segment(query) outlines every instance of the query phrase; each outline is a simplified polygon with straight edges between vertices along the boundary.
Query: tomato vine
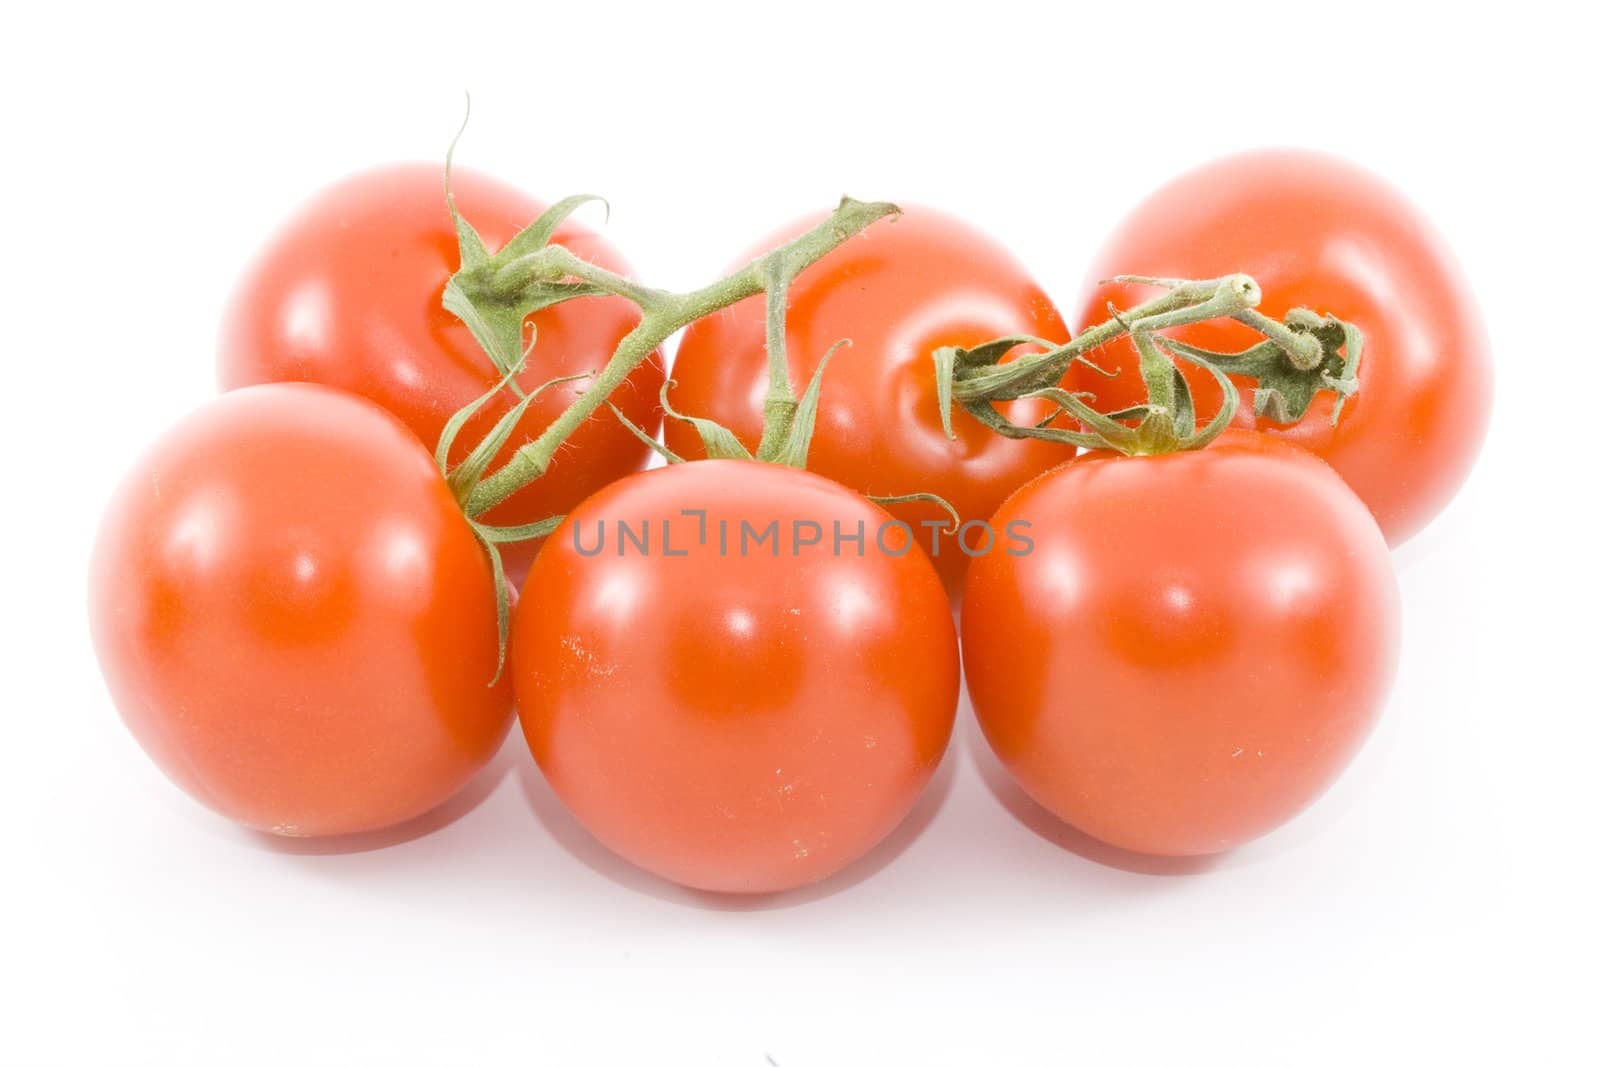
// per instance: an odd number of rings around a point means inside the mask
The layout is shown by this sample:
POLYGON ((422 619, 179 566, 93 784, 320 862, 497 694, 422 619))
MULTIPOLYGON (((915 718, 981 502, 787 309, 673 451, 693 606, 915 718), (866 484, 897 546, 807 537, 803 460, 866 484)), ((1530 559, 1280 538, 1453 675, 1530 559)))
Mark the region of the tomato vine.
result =
POLYGON ((1250 275, 1235 273, 1206 281, 1122 275, 1113 282, 1159 286, 1164 294, 1126 311, 1108 306, 1109 318, 1060 346, 1021 334, 998 338, 970 348, 942 347, 932 355, 945 434, 955 439, 951 421, 954 404, 1003 436, 1036 438, 1089 449, 1107 448, 1126 454, 1152 454, 1203 448, 1231 423, 1241 399, 1230 375, 1255 379, 1255 410, 1283 423, 1303 418, 1315 393, 1325 390, 1337 395, 1332 417, 1336 424, 1344 401, 1357 391, 1362 334, 1355 324, 1305 309, 1293 309, 1281 322, 1255 311, 1263 293, 1250 275), (1085 401, 1093 396, 1064 389, 1058 383, 1074 362, 1105 375, 1087 356, 1095 349, 1126 334, 1135 346, 1147 398, 1143 404, 1103 413, 1085 401), (1229 317, 1257 332, 1263 339, 1243 351, 1229 353, 1205 349, 1167 337, 1161 330, 1229 317), (1194 402, 1177 361, 1195 364, 1214 376, 1223 394, 1222 407, 1205 425, 1197 427, 1194 402), (996 402, 1038 398, 1057 405, 1057 412, 1037 423, 1018 426, 994 407, 996 402), (1002 364, 1006 354, 1025 344, 1044 349, 1002 364), (1050 425, 1065 414, 1082 426, 1072 431, 1050 425))
MULTIPOLYGON (((486 523, 482 515, 541 477, 570 435, 605 404, 627 430, 673 464, 683 459, 625 416, 608 398, 667 338, 700 319, 757 294, 764 294, 767 383, 762 434, 754 453, 717 421, 673 409, 665 381, 659 400, 667 417, 693 426, 708 457, 764 461, 803 469, 815 427, 823 372, 847 337, 832 344, 798 398, 790 378, 786 347, 786 315, 789 286, 799 273, 874 223, 900 213, 895 204, 844 199, 824 221, 712 284, 682 294, 650 287, 590 262, 550 239, 576 209, 603 198, 586 194, 563 198, 493 253, 456 206, 449 182, 454 143, 445 162, 445 195, 458 239, 461 265, 444 289, 443 306, 463 322, 502 376, 493 388, 450 418, 437 445, 435 459, 494 566, 502 670, 511 598, 499 546, 547 537, 564 519, 560 514, 515 527, 486 523), (489 466, 509 440, 526 408, 542 391, 574 377, 556 378, 526 394, 517 382, 538 336, 526 325, 529 315, 568 301, 601 296, 622 297, 638 307, 639 319, 583 391, 565 411, 494 471, 489 466), (447 459, 462 427, 490 398, 508 388, 521 398, 466 457, 452 467, 447 459)), ((1232 375, 1255 379, 1255 410, 1285 423, 1301 419, 1318 390, 1336 394, 1333 420, 1356 388, 1362 336, 1354 324, 1298 308, 1279 321, 1257 312, 1262 289, 1250 275, 1236 272, 1206 281, 1122 275, 1114 281, 1161 287, 1163 294, 1127 310, 1108 306, 1109 318, 1062 345, 1027 335, 1008 335, 971 347, 943 346, 932 353, 941 422, 950 439, 955 404, 998 434, 1136 455, 1204 448, 1230 424, 1241 400, 1232 375), (1139 405, 1105 413, 1091 406, 1092 394, 1062 388, 1061 378, 1074 363, 1099 371, 1086 355, 1123 335, 1134 342, 1146 396, 1139 405), (1162 330, 1223 318, 1233 319, 1261 335, 1259 342, 1237 353, 1213 351, 1166 337, 1162 330), (1215 377, 1223 397, 1221 408, 1202 426, 1178 363, 1192 363, 1215 377), (1054 403, 1057 411, 1032 424, 1014 424, 994 405, 1026 398, 1054 403), (1020 345, 1040 349, 1003 362, 1020 345), (1077 429, 1053 425, 1065 415, 1077 429)), ((870 499, 882 504, 924 501, 938 504, 960 525, 955 509, 931 491, 870 499)))
MULTIPOLYGON (((435 458, 494 565, 502 670, 509 619, 509 590, 499 546, 547 536, 561 523, 560 514, 520 526, 498 526, 481 521, 482 515, 543 475, 561 446, 663 341, 693 322, 747 298, 764 293, 778 343, 773 349, 773 381, 782 383, 769 397, 772 434, 764 439, 757 456, 801 467, 815 419, 818 385, 816 380, 798 402, 789 387, 781 343, 785 298, 792 277, 871 224, 899 213, 895 204, 844 199, 822 223, 710 285, 681 294, 646 286, 584 260, 551 239, 558 226, 578 207, 601 198, 580 194, 557 202, 493 254, 456 207, 450 191, 450 158, 447 154, 445 174, 446 197, 458 236, 462 265, 444 289, 443 306, 463 322, 503 376, 492 389, 453 415, 436 446, 435 458), (599 371, 590 376, 592 384, 536 438, 520 447, 495 471, 488 467, 509 439, 527 405, 543 390, 573 377, 554 379, 524 396, 462 461, 451 467, 447 459, 461 429, 475 412, 502 389, 521 391, 517 383, 537 336, 525 336, 524 322, 532 313, 567 301, 602 295, 621 296, 637 305, 641 317, 599 371)), ((660 446, 612 405, 611 410, 635 434, 658 450, 660 446)), ((707 427, 705 432, 725 444, 733 435, 707 427)), ((671 411, 662 388, 663 408, 671 411)))

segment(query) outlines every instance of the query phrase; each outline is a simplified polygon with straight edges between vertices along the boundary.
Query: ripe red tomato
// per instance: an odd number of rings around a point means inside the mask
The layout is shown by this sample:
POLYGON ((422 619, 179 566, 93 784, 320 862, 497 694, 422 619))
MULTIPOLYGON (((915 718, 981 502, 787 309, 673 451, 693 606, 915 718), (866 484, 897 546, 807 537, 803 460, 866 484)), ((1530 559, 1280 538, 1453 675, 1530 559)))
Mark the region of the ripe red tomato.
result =
MULTIPOLYGON (((954 414, 955 442, 942 430, 931 355, 945 345, 971 346, 1009 334, 1028 334, 1061 344, 1069 335, 1054 306, 1011 254, 987 236, 953 217, 915 206, 845 242, 795 280, 788 303, 787 348, 795 390, 802 389, 831 345, 850 339, 826 369, 808 468, 870 496, 940 493, 965 520, 986 520, 1011 491, 1067 457, 1059 444, 1003 439, 958 409, 954 414)), ((711 417, 729 428, 752 450, 761 435, 767 379, 763 298, 757 297, 693 324, 685 333, 673 366, 673 406, 688 415, 711 417)), ((947 521, 946 513, 931 504, 894 505, 890 510, 910 523, 952 592, 957 592, 968 558, 947 533, 935 539, 923 522, 947 521)), ((669 420, 666 443, 685 457, 704 454, 694 430, 669 420)), ((1029 402, 1000 406, 1016 421, 1036 421, 1049 412, 1045 405, 1029 402)), ((741 263, 816 224, 815 216, 796 223, 741 259, 741 263)))
POLYGON ((1149 457, 1091 453, 1028 484, 1000 508, 995 523, 1028 522, 1034 546, 1028 554, 993 553, 973 561, 961 623, 970 698, 989 743, 1025 790, 1061 819, 1115 846, 1158 855, 1206 854, 1228 849, 1277 827, 1317 797, 1352 758, 1379 711, 1393 672, 1399 637, 1397 588, 1386 546, 1371 515, 1328 466, 1297 447, 1259 434, 1228 430, 1208 449, 1149 457))
MULTIPOLYGON (((441 169, 436 165, 406 164, 366 171, 325 189, 288 222, 241 280, 223 326, 219 372, 224 389, 272 381, 314 381, 360 393, 396 414, 432 449, 449 417, 493 386, 499 375, 470 332, 441 305, 443 287, 459 264, 455 231, 444 200, 441 169)), ((484 517, 490 523, 513 526, 564 513, 597 488, 643 466, 648 450, 607 412, 580 427, 542 478, 484 517)), ((623 299, 606 297, 571 301, 529 316, 538 336, 521 383, 528 389, 551 379, 598 369, 638 319, 637 308, 623 299)), ((541 213, 544 205, 506 184, 458 167, 452 177, 458 208, 494 251, 541 213)), ((661 362, 652 356, 611 399, 632 419, 652 433, 660 423, 661 362)), ((500 455, 502 460, 559 416, 585 386, 581 380, 552 388, 534 402, 500 455)), ((554 239, 581 257, 613 271, 628 271, 620 256, 597 235, 570 221, 558 228, 554 239)), ((456 441, 453 458, 462 458, 516 401, 506 390, 477 413, 456 441)), ((521 576, 538 548, 530 542, 504 548, 508 572, 521 576)))
POLYGON ((932 566, 899 526, 880 547, 877 536, 890 515, 854 493, 813 474, 759 462, 701 461, 645 472, 615 483, 580 505, 549 540, 528 577, 514 622, 512 658, 519 713, 530 748, 552 786, 582 824, 611 849, 650 872, 695 888, 739 892, 776 891, 820 880, 864 854, 900 821, 932 774, 947 744, 959 693, 959 659, 948 603, 932 566), (853 541, 835 555, 834 523, 845 536, 864 530, 859 556, 853 541))
POLYGON ((91 568, 91 623, 98 656, 112 697, 136 739, 170 778, 207 806, 247 826, 288 835, 329 835, 387 827, 430 809, 454 793, 494 753, 511 723, 511 688, 503 681, 491 689, 498 653, 494 587, 489 563, 425 447, 394 417, 360 397, 315 385, 278 383, 229 393, 180 422, 130 472, 101 526, 91 568))
MULTIPOLYGON (((1157 191, 1126 219, 1098 255, 1079 313, 1078 327, 1105 319, 1107 301, 1128 309, 1158 290, 1094 282, 1121 273, 1200 279, 1243 270, 1263 286, 1262 312, 1277 318, 1298 305, 1354 322, 1365 334, 1358 393, 1347 403, 1337 426, 1330 424, 1331 394, 1320 394, 1302 421, 1288 427, 1253 415, 1247 391, 1235 425, 1255 427, 1301 444, 1329 462, 1372 510, 1390 543, 1398 544, 1427 524, 1450 500, 1470 470, 1488 426, 1492 372, 1484 325, 1451 254, 1413 205, 1372 174, 1328 155, 1275 149, 1241 154, 1201 167, 1157 191)), ((1136 352, 1125 338, 1090 356, 1094 362, 1121 375, 1108 379, 1077 365, 1067 375, 1069 387, 1096 393, 1096 406, 1108 412, 1143 400, 1136 352)), ((1260 338, 1237 323, 1225 322, 1174 329, 1173 336, 1215 350, 1238 351, 1260 338)), ((1220 407, 1220 388, 1207 372, 1183 366, 1202 418, 1220 407)))

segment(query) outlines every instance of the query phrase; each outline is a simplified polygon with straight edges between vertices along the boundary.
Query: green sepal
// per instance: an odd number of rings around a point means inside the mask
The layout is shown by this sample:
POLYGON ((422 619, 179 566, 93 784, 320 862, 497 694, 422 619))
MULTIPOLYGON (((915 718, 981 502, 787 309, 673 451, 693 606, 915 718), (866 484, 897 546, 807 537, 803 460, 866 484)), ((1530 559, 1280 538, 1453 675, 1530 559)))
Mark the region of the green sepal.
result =
POLYGON ((1358 390, 1357 372, 1362 350, 1361 330, 1332 316, 1321 316, 1306 309, 1294 309, 1284 316, 1283 324, 1290 333, 1314 337, 1322 352, 1321 362, 1308 369, 1296 365, 1282 345, 1268 338, 1237 354, 1199 352, 1226 372, 1255 379, 1254 410, 1257 415, 1281 423, 1294 423, 1303 418, 1317 393, 1326 390, 1337 395, 1332 420, 1336 425, 1345 400, 1358 390))
POLYGON ((852 343, 847 339, 841 339, 828 348, 820 360, 796 408, 787 433, 771 458, 771 462, 805 470, 810 446, 814 435, 824 371, 838 349, 852 343))
POLYGON ((961 350, 953 346, 943 346, 935 349, 932 355, 935 371, 936 393, 942 428, 947 438, 953 441, 957 438, 953 428, 952 415, 953 400, 952 394, 955 366, 961 350))
MULTIPOLYGON (((1325 356, 1322 379, 1325 387, 1336 394, 1330 417, 1331 426, 1338 425, 1346 401, 1357 392, 1359 387, 1358 372, 1364 345, 1364 335, 1356 325, 1328 316, 1327 320, 1338 325, 1342 336, 1342 357, 1336 348, 1330 356, 1325 356)), ((1329 342, 1324 341, 1324 352, 1329 352, 1329 342)), ((1322 336, 1313 330, 1314 335, 1322 336)))
POLYGON ((934 351, 936 386, 942 426, 949 440, 955 439, 952 421, 955 379, 981 378, 987 385, 984 396, 994 400, 1014 400, 1038 388, 1055 386, 1068 364, 1081 357, 1070 358, 1056 366, 1051 362, 1060 360, 1065 347, 1032 335, 1007 335, 967 349, 956 346, 945 346, 934 351), (1016 347, 1033 344, 1044 351, 1000 367, 1000 361, 1016 347))
MULTIPOLYGON (((1135 430, 1116 420, 1121 413, 1103 414, 1086 404, 1079 395, 1059 387, 1049 387, 1027 394, 1026 399, 1044 399, 1056 404, 1063 411, 1071 416, 1090 432, 1082 433, 1057 430, 1052 432, 1059 435, 1068 435, 1082 447, 1093 449, 1110 448, 1121 451, 1129 451, 1136 447, 1137 437, 1135 430)), ((1147 416, 1149 409, 1145 407, 1142 412, 1147 416)))
POLYGON ((1180 438, 1187 438, 1194 434, 1196 423, 1196 414, 1191 391, 1186 378, 1180 372, 1173 375, 1173 419, 1176 432, 1180 438))
POLYGON ((509 526, 499 526, 473 522, 481 537, 496 544, 515 544, 548 536, 556 530, 565 519, 565 515, 556 515, 531 523, 509 526))
MULTIPOLYGON (((1074 350, 1075 342, 1062 345, 1036 337, 1024 335, 1009 335, 967 350, 957 349, 957 376, 965 382, 982 382, 982 396, 995 401, 1016 400, 1039 389, 1057 385, 1069 366, 1080 362, 1087 363, 1082 354, 1074 350), (1024 355, 1009 363, 998 362, 1011 350, 1025 344, 1037 346, 1044 351, 1024 355)), ((1115 374, 1089 363, 1093 370, 1107 376, 1115 374)))
POLYGON ((565 515, 557 515, 532 523, 515 526, 496 526, 469 520, 472 531, 490 559, 495 591, 498 647, 496 672, 489 684, 491 688, 498 683, 503 674, 508 651, 510 588, 499 546, 503 544, 513 544, 548 536, 556 530, 565 519, 565 515))
MULTIPOLYGON (((515 338, 509 337, 502 314, 494 312, 484 313, 469 294, 463 279, 470 268, 465 267, 447 282, 443 292, 442 306, 464 324, 494 365, 503 375, 511 373, 525 347, 522 322, 525 316, 517 318, 515 338)), ((467 255, 465 243, 462 247, 463 261, 467 255)))
POLYGON ((481 237, 466 219, 457 210, 448 184, 449 180, 447 174, 447 200, 452 216, 458 240, 458 248, 461 260, 461 269, 466 270, 476 269, 488 262, 490 255, 481 237))
MULTIPOLYGON (((1093 435, 1041 426, 1023 426, 1010 422, 988 401, 967 401, 963 406, 967 413, 987 427, 1005 437, 1043 440, 1075 447, 1098 448, 1105 447, 1105 441, 1093 435)), ((1117 424, 1117 432, 1131 436, 1134 431, 1117 424)), ((1054 397, 1043 397, 1054 401, 1054 397)), ((1047 391, 1039 391, 1041 396, 1047 391)))
POLYGON ((882 507, 901 504, 922 502, 931 503, 943 510, 949 515, 953 530, 959 530, 961 523, 960 515, 953 505, 944 498, 934 493, 921 492, 901 495, 883 496, 867 495, 867 499, 882 507))
POLYGON ((685 415, 678 412, 672 407, 668 399, 668 394, 675 381, 669 380, 663 384, 660 395, 661 406, 666 417, 691 424, 700 437, 708 459, 729 459, 752 460, 752 455, 730 430, 711 419, 685 415))
POLYGON ((474 415, 497 394, 515 380, 517 370, 513 369, 505 374, 495 386, 454 413, 444 426, 434 452, 435 463, 443 476, 449 477, 448 457, 461 430, 470 419, 474 415))
POLYGON ((496 606, 497 640, 497 653, 496 670, 487 687, 492 688, 498 684, 503 674, 507 656, 509 636, 510 596, 509 587, 500 550, 494 540, 484 535, 482 526, 469 520, 474 533, 490 561, 496 606))
POLYGON ((625 415, 615 403, 607 399, 606 404, 618 420, 629 432, 653 451, 665 459, 668 464, 679 464, 685 462, 683 458, 650 435, 625 415))
POLYGON ((1217 382, 1223 394, 1223 401, 1218 410, 1202 429, 1196 432, 1191 428, 1190 432, 1181 436, 1177 443, 1177 448, 1187 450, 1199 449, 1206 446, 1231 424, 1239 404, 1239 394, 1237 388, 1224 370, 1213 362, 1208 353, 1201 349, 1164 337, 1158 337, 1158 341, 1169 354, 1199 366, 1209 372, 1217 382))
POLYGON ((609 202, 596 194, 578 194, 566 197, 547 208, 536 220, 513 237, 495 257, 504 263, 508 263, 549 244, 559 226, 580 207, 588 203, 597 202, 605 205, 608 221, 610 208, 609 202))
POLYGON ((984 343, 969 349, 960 349, 962 363, 971 366, 995 366, 1012 350, 1023 345, 1034 345, 1045 350, 1046 354, 1057 349, 1060 345, 1029 335, 1007 335, 984 343))
POLYGON ((444 165, 444 189, 447 207, 450 213, 457 236, 462 270, 479 267, 489 259, 489 253, 479 234, 458 211, 453 194, 452 174, 454 153, 470 119, 471 104, 470 93, 467 97, 463 120, 446 151, 444 165))
POLYGON ((504 445, 533 400, 533 395, 526 395, 499 419, 489 433, 485 435, 463 460, 446 475, 447 482, 458 501, 463 501, 480 479, 490 463, 504 445))
MULTIPOLYGON (((502 449, 531 404, 547 390, 557 385, 589 377, 588 373, 558 377, 542 383, 504 414, 463 460, 446 474, 446 480, 457 499, 464 504, 487 470, 489 465, 502 449)), ((497 385, 487 396, 493 396, 503 386, 497 385)), ((441 448, 446 446, 441 438, 441 448)))
POLYGON ((1149 415, 1150 409, 1147 404, 1140 404, 1105 414, 1106 418, 1117 421, 1136 421, 1149 415))

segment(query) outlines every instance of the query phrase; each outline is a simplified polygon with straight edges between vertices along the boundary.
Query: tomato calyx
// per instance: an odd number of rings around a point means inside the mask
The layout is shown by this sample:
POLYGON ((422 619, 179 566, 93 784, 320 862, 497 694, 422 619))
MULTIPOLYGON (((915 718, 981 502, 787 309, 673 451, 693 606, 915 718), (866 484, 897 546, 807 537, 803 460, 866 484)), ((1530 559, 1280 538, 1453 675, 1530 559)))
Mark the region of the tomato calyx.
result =
POLYGON ((569 300, 605 294, 608 290, 591 282, 569 280, 570 271, 561 271, 551 263, 566 249, 548 243, 555 231, 577 208, 601 198, 586 194, 569 197, 554 204, 496 253, 489 253, 477 231, 457 212, 446 166, 446 197, 458 237, 461 266, 448 282, 443 293, 443 306, 463 322, 502 376, 514 372, 535 336, 532 324, 526 322, 530 315, 569 300))
MULTIPOLYGON (((839 339, 825 352, 803 394, 798 400, 794 398, 788 377, 784 343, 781 336, 775 341, 769 339, 769 362, 774 368, 764 404, 764 427, 757 449, 753 455, 731 430, 712 419, 683 414, 670 404, 669 391, 676 383, 670 379, 663 385, 660 400, 665 417, 689 424, 696 431, 708 458, 750 460, 773 463, 798 469, 805 469, 816 422, 823 374, 835 352, 851 343, 848 339, 839 339)), ((682 458, 667 452, 668 462, 683 462, 682 458)), ((780 328, 782 310, 779 304, 780 328)))
MULTIPOLYGON (((823 374, 836 352, 852 343, 847 337, 837 340, 823 353, 801 397, 795 398, 788 362, 786 316, 788 287, 792 276, 774 271, 767 286, 765 324, 769 388, 763 402, 763 429, 754 455, 732 431, 715 420, 681 413, 672 406, 668 394, 676 382, 670 379, 663 384, 659 400, 665 417, 689 424, 696 432, 708 459, 735 459, 771 463, 801 470, 806 469, 820 403, 823 374)), ((879 506, 923 502, 933 504, 949 514, 952 530, 960 528, 961 516, 947 500, 932 492, 918 492, 885 496, 863 494, 879 506)), ((615 413, 639 439, 645 440, 671 464, 686 461, 664 445, 658 445, 613 407, 615 413)))
MULTIPOLYGON (((1260 315, 1262 333, 1265 326, 1278 327, 1297 337, 1311 337, 1317 341, 1320 359, 1306 367, 1295 361, 1291 352, 1271 336, 1249 349, 1235 354, 1214 354, 1211 358, 1228 373, 1256 379, 1255 413, 1281 423, 1294 423, 1304 416, 1317 392, 1326 390, 1336 395, 1330 421, 1337 426, 1345 401, 1357 391, 1357 377, 1363 341, 1362 332, 1351 323, 1303 308, 1294 308, 1285 315, 1282 324, 1260 315)), ((1246 319, 1247 324, 1256 325, 1252 319, 1246 319)))
MULTIPOLYGON (((557 230, 578 208, 595 201, 610 207, 603 197, 580 193, 554 203, 496 252, 491 253, 479 233, 457 209, 452 180, 454 154, 470 116, 470 97, 467 114, 445 153, 443 180, 445 200, 457 237, 460 266, 445 285, 442 305, 466 326, 502 377, 514 379, 537 335, 529 316, 568 300, 607 294, 611 289, 584 278, 582 269, 559 271, 551 262, 565 254, 566 260, 578 260, 559 245, 550 244, 557 230)), ((474 411, 505 386, 520 394, 516 381, 503 381, 471 407, 474 411)), ((633 284, 610 275, 611 284, 633 284)))
MULTIPOLYGON (((766 456, 760 447, 753 456, 733 432, 714 420, 685 414, 672 407, 668 394, 675 381, 669 380, 663 384, 660 402, 666 417, 690 424, 700 437, 707 459, 727 459, 772 463, 804 471, 819 404, 821 373, 833 353, 849 342, 841 339, 825 353, 805 393, 790 413, 767 400, 767 420, 762 439, 780 442, 766 456)), ((882 507, 913 503, 931 503, 949 514, 953 531, 961 525, 960 515, 950 502, 930 491, 883 496, 863 494, 868 500, 882 507)), ((608 402, 615 416, 641 441, 672 465, 690 462, 664 444, 657 441, 608 402)))
POLYGON ((1126 311, 1108 306, 1109 318, 1061 346, 1022 334, 998 338, 970 348, 942 347, 932 355, 944 432, 954 440, 952 420, 955 404, 1003 437, 1040 439, 1088 449, 1110 449, 1127 454, 1154 454, 1205 447, 1233 420, 1240 398, 1230 375, 1255 379, 1254 411, 1277 422, 1292 423, 1303 417, 1318 391, 1336 395, 1331 421, 1337 424, 1345 400, 1356 392, 1363 334, 1354 324, 1298 307, 1279 321, 1257 312, 1262 289, 1249 275, 1240 273, 1201 281, 1121 275, 1111 281, 1162 287, 1166 293, 1126 311), (1135 346, 1148 399, 1142 404, 1112 412, 1100 412, 1088 404, 1093 394, 1067 391, 1056 384, 1074 361, 1098 373, 1108 374, 1085 357, 1095 349, 1126 334, 1135 346), (1219 352, 1183 343, 1162 334, 1162 330, 1222 318, 1235 320, 1261 335, 1261 341, 1239 352, 1219 352), (1215 377, 1224 396, 1221 408, 1204 426, 1197 426, 1192 395, 1176 363, 1194 363, 1215 377), (1056 405, 1056 411, 1032 425, 1013 424, 994 406, 997 402, 1040 398, 1056 405), (1002 364, 1003 357, 1024 344, 1043 349, 1002 364), (1051 425, 1064 415, 1075 419, 1082 429, 1072 431, 1051 425))

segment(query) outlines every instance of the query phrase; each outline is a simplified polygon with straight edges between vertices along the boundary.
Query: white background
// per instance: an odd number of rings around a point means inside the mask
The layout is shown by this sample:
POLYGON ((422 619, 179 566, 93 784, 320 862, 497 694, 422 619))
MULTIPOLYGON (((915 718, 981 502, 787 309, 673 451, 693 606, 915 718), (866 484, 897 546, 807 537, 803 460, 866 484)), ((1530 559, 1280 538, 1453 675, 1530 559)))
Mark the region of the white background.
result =
POLYGON ((1471 1051, 1575 1059, 1594 1055, 1596 711, 1595 425, 1578 401, 1595 368, 1594 65, 1579 6, 1520 3, 1491 19, 1462 6, 1233 4, 1007 5, 761 4, 750 0, 715 13, 680 4, 345 9, 336 5, 30 6, 7 14, 0 81, 4 117, 3 426, 13 474, 4 498, 1 692, 0 1061, 20 1063, 513 1063, 819 1067, 844 1064, 1365 1062, 1471 1051), (516 737, 466 796, 407 833, 334 849, 246 834, 202 810, 159 777, 121 726, 102 688, 85 633, 84 559, 103 500, 133 453, 212 391, 216 316, 236 269, 288 210, 325 181, 380 160, 440 157, 466 88, 477 106, 460 158, 549 198, 589 190, 611 198, 609 234, 649 281, 683 287, 710 279, 747 241, 842 194, 931 202, 977 221, 1016 249, 1048 289, 1069 304, 1092 250, 1121 213, 1177 171, 1232 148, 1287 141, 1344 153, 1399 182, 1449 235, 1485 305, 1500 374, 1492 436, 1472 481, 1443 518, 1396 554, 1407 609, 1403 666, 1385 720, 1354 768, 1309 815, 1204 869, 1133 870, 1051 824, 1000 781, 964 706, 956 743, 930 794, 888 846, 819 890, 743 905, 690 894, 639 875, 607 855, 562 813, 516 737))

